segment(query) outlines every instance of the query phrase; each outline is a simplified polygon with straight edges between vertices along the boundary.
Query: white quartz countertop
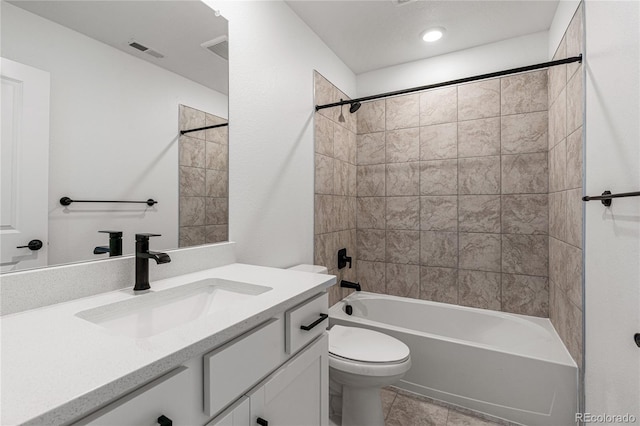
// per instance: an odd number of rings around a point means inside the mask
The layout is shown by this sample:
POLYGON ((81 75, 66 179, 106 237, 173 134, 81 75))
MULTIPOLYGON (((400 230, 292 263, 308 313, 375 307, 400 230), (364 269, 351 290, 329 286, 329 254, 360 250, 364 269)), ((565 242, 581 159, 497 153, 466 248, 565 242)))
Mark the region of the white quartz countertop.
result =
POLYGON ((334 276, 239 264, 232 264, 150 283, 154 292, 209 278, 220 278, 271 287, 270 291, 257 295, 236 308, 209 315, 146 338, 135 338, 117 334, 77 316, 78 312, 136 297, 131 288, 101 294, 6 316, 0 318, 1 342, 1 386, 0 425, 24 424, 43 425, 62 424, 74 420, 171 369, 249 330, 255 326, 336 283, 334 276))

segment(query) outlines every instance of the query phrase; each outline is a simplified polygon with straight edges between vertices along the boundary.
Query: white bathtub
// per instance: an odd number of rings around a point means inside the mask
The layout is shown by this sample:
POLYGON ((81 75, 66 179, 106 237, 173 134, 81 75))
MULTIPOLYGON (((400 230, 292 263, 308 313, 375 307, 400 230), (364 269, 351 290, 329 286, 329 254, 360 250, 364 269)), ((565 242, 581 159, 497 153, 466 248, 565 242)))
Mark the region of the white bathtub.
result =
POLYGON ((362 292, 355 292, 329 309, 330 325, 340 324, 377 330, 395 337, 407 344, 411 351, 412 367, 401 382, 395 386, 426 396, 511 421, 527 425, 575 425, 574 417, 577 410, 577 394, 578 372, 577 367, 548 319, 506 313, 427 301, 362 292), (353 313, 350 317, 344 310, 346 304, 352 305, 353 313))

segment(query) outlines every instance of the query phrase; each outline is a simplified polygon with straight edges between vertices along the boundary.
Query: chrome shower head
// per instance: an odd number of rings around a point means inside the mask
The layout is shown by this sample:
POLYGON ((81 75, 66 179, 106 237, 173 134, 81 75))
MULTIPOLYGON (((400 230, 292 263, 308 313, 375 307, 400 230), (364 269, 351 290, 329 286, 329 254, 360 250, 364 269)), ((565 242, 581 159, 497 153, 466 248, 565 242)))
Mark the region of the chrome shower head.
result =
POLYGON ((359 102, 353 102, 352 104, 351 102, 350 110, 349 108, 350 113, 354 113, 359 110, 360 106, 361 108, 361 103, 359 102))

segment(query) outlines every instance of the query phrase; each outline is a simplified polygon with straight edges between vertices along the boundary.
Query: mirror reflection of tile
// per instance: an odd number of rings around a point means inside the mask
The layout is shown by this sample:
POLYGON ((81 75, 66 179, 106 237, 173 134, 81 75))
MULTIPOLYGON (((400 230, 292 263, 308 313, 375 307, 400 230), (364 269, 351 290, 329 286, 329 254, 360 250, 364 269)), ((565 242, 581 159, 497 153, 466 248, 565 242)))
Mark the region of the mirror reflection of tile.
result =
MULTIPOLYGON (((179 145, 179 247, 185 247, 208 243, 228 241, 228 127, 224 126, 190 133, 180 136, 179 145)), ((179 129, 191 129, 226 123, 226 119, 183 105, 179 105, 179 129)))

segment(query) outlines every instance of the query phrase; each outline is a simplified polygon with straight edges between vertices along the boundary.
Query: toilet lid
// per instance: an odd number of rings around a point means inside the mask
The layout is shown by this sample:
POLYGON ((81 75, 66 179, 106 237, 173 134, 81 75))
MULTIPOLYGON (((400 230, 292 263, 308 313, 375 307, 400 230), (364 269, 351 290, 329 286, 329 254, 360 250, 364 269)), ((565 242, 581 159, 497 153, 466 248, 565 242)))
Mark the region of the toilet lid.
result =
POLYGON ((340 357, 362 362, 382 363, 397 362, 405 360, 410 354, 409 348, 402 342, 390 336, 376 331, 360 328, 335 325, 329 330, 329 353, 340 357))

